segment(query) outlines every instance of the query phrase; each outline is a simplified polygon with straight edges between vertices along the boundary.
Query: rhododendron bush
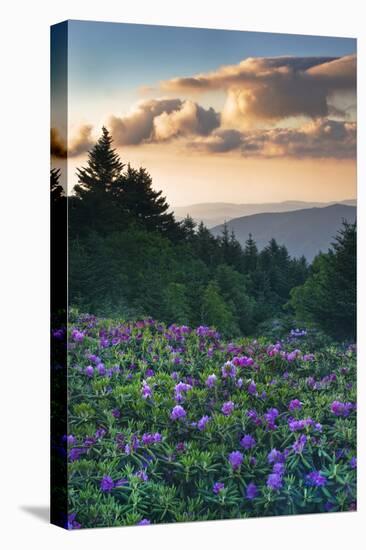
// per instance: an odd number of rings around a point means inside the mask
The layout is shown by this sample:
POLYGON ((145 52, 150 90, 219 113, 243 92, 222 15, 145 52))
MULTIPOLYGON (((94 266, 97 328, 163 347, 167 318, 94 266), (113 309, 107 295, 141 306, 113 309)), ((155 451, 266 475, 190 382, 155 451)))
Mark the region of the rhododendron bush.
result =
POLYGON ((87 315, 76 315, 67 332, 61 328, 53 334, 56 339, 68 341, 68 386, 69 402, 67 443, 69 496, 68 528, 141 524, 354 510, 356 506, 356 404, 355 370, 356 355, 354 346, 330 346, 313 349, 312 338, 303 330, 294 330, 284 340, 271 342, 263 338, 226 341, 215 330, 208 327, 166 326, 149 319, 135 322, 111 321, 87 315))

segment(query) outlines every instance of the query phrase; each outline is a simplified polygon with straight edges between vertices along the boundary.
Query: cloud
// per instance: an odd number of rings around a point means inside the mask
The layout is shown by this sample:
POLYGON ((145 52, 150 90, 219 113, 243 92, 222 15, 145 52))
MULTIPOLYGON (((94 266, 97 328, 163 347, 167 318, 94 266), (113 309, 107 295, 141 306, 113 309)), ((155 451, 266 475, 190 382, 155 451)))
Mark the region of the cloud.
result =
POLYGON ((84 125, 79 128, 77 135, 73 137, 69 148, 68 155, 72 157, 77 156, 86 152, 90 150, 95 144, 95 140, 92 139, 92 133, 93 127, 90 125, 84 125))
POLYGON ((86 152, 92 148, 94 144, 94 140, 92 138, 92 133, 93 127, 90 125, 82 125, 78 130, 76 135, 72 139, 68 148, 66 142, 61 136, 57 128, 51 128, 51 155, 58 158, 76 157, 86 152))
POLYGON ((191 101, 178 99, 154 99, 140 102, 129 115, 122 117, 110 116, 109 125, 116 145, 136 145, 145 142, 159 142, 169 140, 173 138, 194 134, 201 135, 207 135, 220 124, 220 116, 212 108, 206 109, 191 101))
POLYGON ((55 128, 51 128, 50 144, 51 146, 51 155, 58 158, 66 158, 67 156, 67 151, 66 144, 62 137, 60 136, 59 131, 55 128))
POLYGON ((356 123, 324 119, 317 119, 299 128, 291 128, 259 129, 242 132, 235 130, 218 129, 209 136, 202 138, 196 138, 187 144, 190 148, 209 153, 223 153, 233 151, 237 151, 245 157, 254 156, 268 158, 284 157, 301 158, 336 158, 341 159, 354 158, 356 154, 356 123))
MULTIPOLYGON (((268 123, 273 124, 285 118, 303 116, 314 118, 324 117, 335 112, 331 102, 332 97, 338 92, 356 90, 356 56, 347 56, 342 58, 320 57, 286 57, 264 58, 248 58, 235 65, 222 66, 218 70, 193 76, 176 78, 162 82, 161 87, 164 91, 202 93, 206 91, 222 89, 227 92, 227 98, 222 115, 222 121, 225 126, 240 127, 249 127, 259 123, 268 123)), ((345 114, 338 109, 338 114, 345 114)))

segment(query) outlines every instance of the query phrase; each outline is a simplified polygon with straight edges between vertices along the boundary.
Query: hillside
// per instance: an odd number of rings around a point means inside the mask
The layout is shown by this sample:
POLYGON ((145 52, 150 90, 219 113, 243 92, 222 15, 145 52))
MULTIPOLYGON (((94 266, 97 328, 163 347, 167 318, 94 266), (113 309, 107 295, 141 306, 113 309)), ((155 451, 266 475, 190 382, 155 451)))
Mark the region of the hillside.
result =
MULTIPOLYGON (((309 208, 279 213, 264 213, 241 217, 230 220, 227 224, 229 231, 233 230, 239 242, 244 245, 250 232, 260 250, 266 246, 271 238, 275 238, 278 243, 286 246, 290 255, 296 257, 305 256, 308 261, 312 261, 315 255, 320 251, 327 252, 329 247, 341 224, 343 218, 350 222, 356 221, 356 207, 342 204, 335 204, 321 208, 309 208)), ((210 230, 216 236, 222 232, 223 225, 218 225, 210 230)))
MULTIPOLYGON (((226 221, 240 217, 263 213, 267 213, 286 212, 311 208, 329 206, 335 203, 330 202, 326 203, 322 202, 309 202, 293 200, 288 201, 250 204, 241 204, 220 202, 191 204, 191 205, 177 207, 173 208, 176 219, 179 221, 183 219, 188 215, 192 217, 198 224, 201 220, 209 228, 222 224, 226 221)), ((356 206, 356 199, 348 199, 350 200, 339 201, 338 204, 356 206)))

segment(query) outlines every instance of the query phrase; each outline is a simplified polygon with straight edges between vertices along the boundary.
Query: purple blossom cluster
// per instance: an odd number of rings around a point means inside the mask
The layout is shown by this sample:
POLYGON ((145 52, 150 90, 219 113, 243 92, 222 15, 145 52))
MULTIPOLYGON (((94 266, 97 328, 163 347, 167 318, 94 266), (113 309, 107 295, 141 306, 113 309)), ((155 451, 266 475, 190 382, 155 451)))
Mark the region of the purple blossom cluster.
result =
POLYGON ((242 463, 244 458, 242 453, 239 451, 234 451, 229 454, 228 459, 231 466, 234 471, 240 469, 242 463))
POLYGON ((353 403, 349 402, 341 402, 336 400, 331 403, 330 409, 333 414, 337 416, 341 416, 346 417, 355 409, 355 405, 353 403))
POLYGON ((128 480, 126 479, 119 479, 115 482, 110 475, 104 475, 100 482, 100 490, 105 493, 109 493, 110 492, 115 488, 126 486, 128 484, 128 480))
POLYGON ((233 362, 231 361, 227 361, 222 367, 222 377, 225 378, 235 378, 236 376, 236 368, 233 362))
POLYGON ((230 416, 234 410, 235 406, 233 402, 232 401, 228 401, 223 404, 221 409, 222 413, 226 416, 230 416))
MULTIPOLYGON (((85 513, 78 495, 85 483, 94 488, 102 505, 122 502, 125 509, 131 491, 140 491, 149 504, 132 521, 142 526, 158 521, 161 505, 154 507, 157 486, 163 482, 168 491, 184 478, 174 510, 166 509, 167 521, 174 520, 173 512, 185 518, 188 508, 180 508, 196 490, 207 498, 206 508, 214 518, 234 507, 246 515, 349 509, 356 508, 355 482, 357 465, 356 450, 353 439, 355 431, 355 393, 353 352, 344 347, 329 357, 311 353, 305 335, 293 334, 289 338, 270 344, 263 339, 225 343, 215 329, 203 326, 193 330, 186 326, 174 324, 167 327, 152 320, 146 320, 119 324, 87 317, 69 330, 70 433, 60 438, 59 443, 70 462, 71 484, 74 496, 67 524, 69 529, 80 529, 78 518, 85 527, 85 513), (287 508, 286 494, 280 494, 285 487, 293 492, 292 509, 287 508), (307 500, 301 501, 305 485, 315 489, 307 490, 307 500), (337 477, 328 474, 337 465, 337 477), (347 445, 344 438, 345 426, 347 430, 347 445)), ((57 337, 64 338, 66 332, 62 329, 57 337)))
POLYGON ((322 487, 326 485, 327 483, 327 478, 318 471, 313 471, 306 475, 306 483, 311 486, 318 487, 322 487))
POLYGON ((186 416, 186 412, 184 408, 180 405, 176 405, 172 410, 170 416, 171 419, 175 421, 175 420, 179 420, 185 418, 186 416))

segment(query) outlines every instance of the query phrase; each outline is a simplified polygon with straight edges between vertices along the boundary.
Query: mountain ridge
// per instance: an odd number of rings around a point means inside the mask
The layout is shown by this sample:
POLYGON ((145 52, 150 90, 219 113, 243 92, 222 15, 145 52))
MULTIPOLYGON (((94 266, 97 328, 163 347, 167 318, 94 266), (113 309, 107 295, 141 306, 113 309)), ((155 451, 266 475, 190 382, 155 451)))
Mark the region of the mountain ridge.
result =
POLYGON ((183 206, 170 208, 178 221, 183 219, 189 214, 198 224, 201 220, 209 229, 215 226, 235 218, 263 213, 271 213, 291 211, 317 207, 323 208, 333 204, 340 204, 356 206, 356 199, 345 199, 341 201, 320 202, 312 201, 302 201, 292 200, 276 202, 262 203, 233 203, 225 202, 199 203, 183 206))
MULTIPOLYGON (((299 257, 304 255, 309 262, 320 252, 327 252, 330 246, 342 224, 343 219, 352 222, 356 220, 356 207, 339 203, 335 203, 324 207, 315 207, 283 212, 264 212, 247 216, 243 216, 227 221, 229 231, 233 230, 236 237, 242 246, 244 246, 250 232, 257 244, 259 250, 263 249, 268 243, 271 238, 275 238, 279 245, 285 245, 291 257, 299 257)), ((224 224, 220 224, 210 229, 212 235, 219 236, 222 232, 224 224)))

